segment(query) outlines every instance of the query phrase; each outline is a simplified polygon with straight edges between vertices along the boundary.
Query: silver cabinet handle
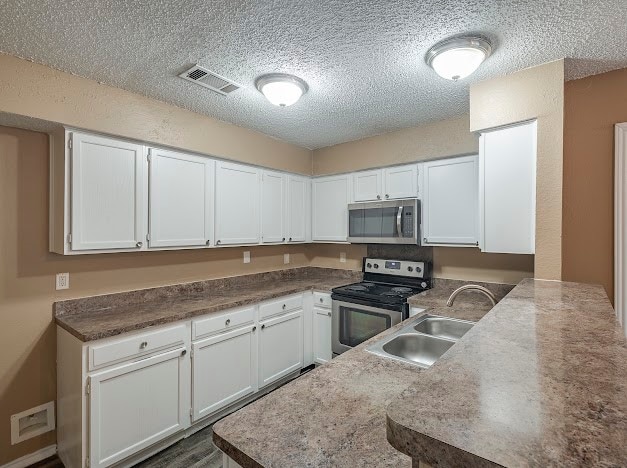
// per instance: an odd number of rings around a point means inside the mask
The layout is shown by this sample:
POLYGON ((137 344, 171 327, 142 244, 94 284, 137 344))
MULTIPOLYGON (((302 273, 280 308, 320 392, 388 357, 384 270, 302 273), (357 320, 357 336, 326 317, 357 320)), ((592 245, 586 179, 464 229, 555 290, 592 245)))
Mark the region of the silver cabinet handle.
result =
POLYGON ((261 329, 265 329, 266 325, 264 324, 262 324, 261 327, 261 329))
POLYGON ((286 304, 283 304, 282 307, 283 310, 287 309, 286 308, 286 304))
POLYGON ((206 245, 210 245, 210 240, 207 240, 206 243, 206 245))
POLYGON ((389 199, 389 194, 385 194, 385 198, 388 199, 389 199))
POLYGON ((230 325, 231 320, 229 319, 228 318, 225 322, 225 324, 226 326, 230 325))
POLYGON ((255 332, 257 328, 258 327, 254 326, 253 325, 252 332, 255 332))
POLYGON ((136 247, 139 248, 141 248, 143 245, 144 244, 140 241, 136 243, 136 247))
POLYGON ((403 237, 402 222, 403 206, 399 206, 397 216, 396 222, 397 226, 397 231, 398 237, 403 237))
POLYGON ((221 242, 221 240, 217 240, 216 244, 218 244, 218 246, 221 242))
POLYGON ((140 344, 140 349, 145 349, 147 347, 148 343, 145 341, 140 344))
POLYGON ((187 354, 187 350, 184 349, 183 351, 182 349, 181 356, 185 356, 187 354))
POLYGON ((380 200, 381 198, 381 196, 379 195, 377 195, 377 200, 380 200))
POLYGON ((292 237, 290 237, 289 239, 290 243, 292 241, 292 237))
POLYGON ((282 241, 285 241, 287 239, 284 237, 283 236, 282 241))
POLYGON ((330 318, 332 314, 330 313, 332 312, 328 312, 328 315, 330 318))
POLYGON ((320 301, 322 304, 324 301, 324 300, 321 296, 320 301))

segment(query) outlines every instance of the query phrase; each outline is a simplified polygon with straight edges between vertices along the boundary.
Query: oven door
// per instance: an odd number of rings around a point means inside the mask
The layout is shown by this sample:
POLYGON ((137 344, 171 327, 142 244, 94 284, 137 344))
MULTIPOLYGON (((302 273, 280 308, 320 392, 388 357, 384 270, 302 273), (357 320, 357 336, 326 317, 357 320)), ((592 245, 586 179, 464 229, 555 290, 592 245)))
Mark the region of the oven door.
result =
POLYGON ((362 203, 356 203, 348 205, 348 217, 349 221, 348 230, 349 234, 348 239, 351 243, 413 244, 419 244, 420 240, 419 228, 420 224, 420 201, 415 199, 362 203))
POLYGON ((340 354, 358 345, 402 321, 402 311, 398 310, 389 310, 379 307, 358 304, 353 302, 346 302, 345 301, 333 299, 332 328, 332 350, 334 354, 340 354))

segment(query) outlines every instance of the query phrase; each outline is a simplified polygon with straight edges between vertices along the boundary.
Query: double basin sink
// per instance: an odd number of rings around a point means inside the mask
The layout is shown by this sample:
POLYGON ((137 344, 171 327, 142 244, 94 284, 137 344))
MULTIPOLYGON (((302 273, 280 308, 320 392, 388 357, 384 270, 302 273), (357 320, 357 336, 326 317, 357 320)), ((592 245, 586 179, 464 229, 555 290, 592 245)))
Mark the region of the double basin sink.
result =
POLYGON ((427 314, 401 329, 366 348, 370 352, 380 356, 405 362, 424 368, 428 368, 435 362, 467 332, 472 328, 474 322, 427 314))

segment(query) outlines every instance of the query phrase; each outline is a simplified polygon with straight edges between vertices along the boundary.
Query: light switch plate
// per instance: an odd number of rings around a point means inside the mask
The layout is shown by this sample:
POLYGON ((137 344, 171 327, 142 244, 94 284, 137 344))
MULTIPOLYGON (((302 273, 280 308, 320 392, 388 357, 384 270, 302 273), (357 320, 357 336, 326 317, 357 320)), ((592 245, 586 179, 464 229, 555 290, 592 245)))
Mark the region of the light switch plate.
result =
POLYGON ((56 290, 60 290, 69 289, 69 273, 60 273, 56 274, 56 290))
POLYGON ((290 262, 290 255, 289 253, 285 253, 283 257, 284 263, 285 264, 289 264, 290 262))
POLYGON ((244 251, 243 254, 243 263, 250 263, 251 260, 250 255, 250 251, 244 251))
POLYGON ((346 263, 346 253, 344 252, 340 252, 340 262, 342 263, 346 263))

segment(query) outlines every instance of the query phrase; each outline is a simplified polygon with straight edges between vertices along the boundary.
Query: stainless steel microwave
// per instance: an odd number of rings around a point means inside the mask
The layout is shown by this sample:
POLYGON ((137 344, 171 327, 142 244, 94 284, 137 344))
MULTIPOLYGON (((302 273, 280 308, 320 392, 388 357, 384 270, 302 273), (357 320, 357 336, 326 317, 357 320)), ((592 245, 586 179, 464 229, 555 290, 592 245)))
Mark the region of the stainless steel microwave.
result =
POLYGON ((408 244, 420 245, 420 200, 414 199, 403 199, 390 201, 357 203, 348 205, 348 240, 352 243, 408 244))

